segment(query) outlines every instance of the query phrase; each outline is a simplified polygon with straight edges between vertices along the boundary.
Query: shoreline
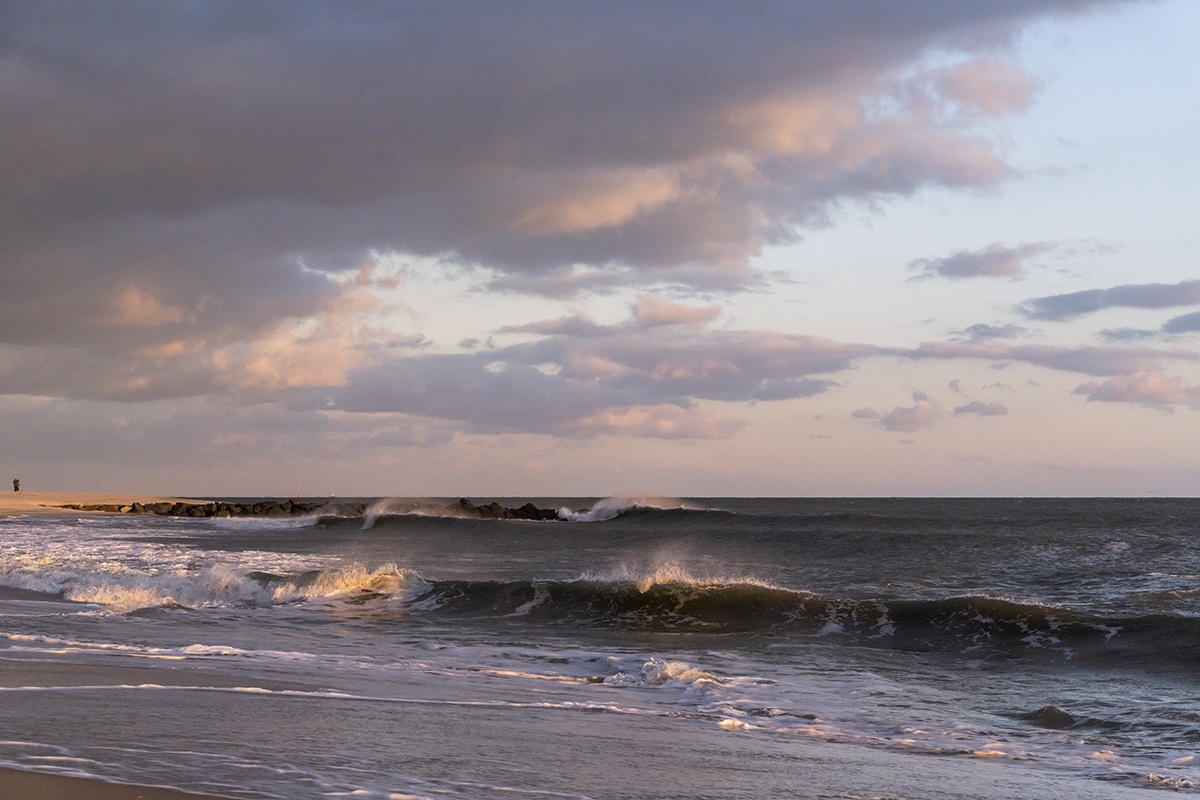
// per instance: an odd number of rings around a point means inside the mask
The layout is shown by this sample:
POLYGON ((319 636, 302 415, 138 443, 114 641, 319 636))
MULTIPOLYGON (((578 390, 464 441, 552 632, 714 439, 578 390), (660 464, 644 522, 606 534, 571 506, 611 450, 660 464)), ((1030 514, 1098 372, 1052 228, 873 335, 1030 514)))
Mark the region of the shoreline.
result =
POLYGON ((133 503, 180 502, 188 503, 205 502, 194 498, 184 498, 129 494, 49 491, 23 491, 17 492, 0 493, 0 517, 32 514, 43 515, 75 515, 79 513, 91 513, 62 507, 68 505, 129 505, 133 503))
MULTIPOLYGON (((22 491, 9 494, 0 492, 0 518, 19 515, 128 514, 202 518, 223 517, 279 517, 330 514, 345 517, 363 517, 368 511, 368 505, 361 501, 342 501, 333 498, 309 501, 291 500, 230 500, 95 493, 22 491)), ((467 518, 516 520, 562 521, 557 509, 536 507, 531 501, 517 507, 508 507, 496 502, 476 504, 463 497, 456 502, 440 504, 446 513, 467 518)))
POLYGON ((109 782, 104 780, 0 767, 0 788, 6 797, 18 797, 22 800, 61 800, 68 797, 74 800, 231 800, 223 796, 187 792, 159 787, 109 782))

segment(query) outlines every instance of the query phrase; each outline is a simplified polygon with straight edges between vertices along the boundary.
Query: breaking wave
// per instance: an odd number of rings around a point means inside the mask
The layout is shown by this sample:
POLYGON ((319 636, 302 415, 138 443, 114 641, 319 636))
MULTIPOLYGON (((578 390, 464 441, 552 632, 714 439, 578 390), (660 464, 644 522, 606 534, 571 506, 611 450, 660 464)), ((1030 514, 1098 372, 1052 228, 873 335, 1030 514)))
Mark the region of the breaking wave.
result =
POLYGON ((8 575, 7 583, 16 587, 59 597, 71 602, 100 606, 112 613, 126 613, 155 608, 191 609, 226 606, 241 607, 264 607, 305 603, 356 604, 372 601, 401 604, 428 591, 429 584, 413 571, 387 565, 372 570, 356 567, 308 571, 288 576, 259 571, 245 572, 224 564, 208 567, 194 574, 84 573, 59 573, 31 579, 8 575))
POLYGON ((363 529, 370 529, 383 519, 410 516, 466 519, 468 515, 462 508, 428 499, 396 498, 383 498, 371 504, 362 514, 363 529))
POLYGON ((598 500, 590 509, 574 510, 565 507, 558 510, 559 518, 573 522, 601 522, 609 520, 669 511, 708 511, 708 509, 678 499, 632 495, 617 495, 598 500))

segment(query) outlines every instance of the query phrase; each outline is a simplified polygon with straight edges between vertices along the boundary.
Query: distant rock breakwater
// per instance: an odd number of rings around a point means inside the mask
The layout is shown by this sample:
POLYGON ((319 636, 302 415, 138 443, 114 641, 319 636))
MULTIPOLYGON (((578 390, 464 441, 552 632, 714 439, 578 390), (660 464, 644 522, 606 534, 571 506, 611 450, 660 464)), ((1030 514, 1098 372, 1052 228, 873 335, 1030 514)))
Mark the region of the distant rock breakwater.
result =
MULTIPOLYGON (((267 500, 252 502, 215 501, 169 501, 146 503, 135 502, 123 504, 65 504, 55 507, 73 510, 111 513, 150 514, 164 516, 202 518, 318 516, 361 517, 371 508, 370 504, 362 502, 303 502, 296 500, 267 500)), ((556 521, 560 519, 557 510, 539 508, 531 502, 512 509, 495 502, 478 506, 465 498, 442 507, 447 515, 472 518, 556 521)))
MULTIPOLYGON (((185 502, 181 501, 144 503, 136 502, 124 504, 65 504, 58 507, 72 510, 135 514, 151 514, 165 516, 206 518, 211 517, 274 516, 288 516, 317 514, 327 507, 327 503, 309 503, 288 500, 284 501, 239 502, 207 501, 185 502)), ((347 505, 355 509, 359 516, 366 508, 361 502, 347 505)))

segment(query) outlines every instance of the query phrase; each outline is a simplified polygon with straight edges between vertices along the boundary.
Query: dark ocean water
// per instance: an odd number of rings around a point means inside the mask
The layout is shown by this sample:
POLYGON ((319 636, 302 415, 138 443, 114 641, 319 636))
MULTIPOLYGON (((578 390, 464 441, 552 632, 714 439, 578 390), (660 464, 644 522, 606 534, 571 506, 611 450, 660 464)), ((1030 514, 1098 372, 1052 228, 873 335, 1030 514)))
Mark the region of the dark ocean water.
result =
POLYGON ((454 519, 430 501, 378 501, 365 518, 195 520, 126 515, 0 518, 0 584, 32 592, 0 603, 0 764, 255 798, 402 797, 1141 797, 1147 789, 1200 792, 1200 501, 1171 499, 710 499, 692 500, 532 498, 539 506, 562 507, 566 522, 454 519))

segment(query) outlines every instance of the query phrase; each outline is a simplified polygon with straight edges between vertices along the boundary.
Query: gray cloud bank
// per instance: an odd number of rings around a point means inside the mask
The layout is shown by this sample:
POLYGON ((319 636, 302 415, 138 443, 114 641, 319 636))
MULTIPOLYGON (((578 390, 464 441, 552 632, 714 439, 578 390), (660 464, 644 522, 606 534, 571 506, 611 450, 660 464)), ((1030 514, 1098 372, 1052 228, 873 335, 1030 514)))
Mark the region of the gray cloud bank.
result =
MULTIPOLYGON (((558 296, 589 289, 665 285, 730 291, 763 279, 752 264, 761 249, 828 222, 831 209, 936 187, 985 188, 1014 174, 976 123, 1027 106, 1038 80, 994 55, 1031 19, 1114 3, 1092 0, 981 2, 610 3, 24 2, 0 5, 0 237, 0 394, 130 402, 210 397, 240 407, 282 402, 303 413, 396 413, 460 422, 477 431, 521 430, 580 437, 612 432, 672 438, 731 436, 742 423, 698 408, 697 401, 768 401, 811 396, 838 386, 830 376, 866 357, 1016 359, 1102 377, 1159 369, 1165 351, 1012 347, 987 342, 1014 329, 973 330, 970 341, 900 350, 759 331, 706 331, 714 310, 642 301, 624 326, 601 326, 579 317, 524 326, 529 342, 468 354, 421 354, 422 338, 369 329, 362 320, 380 307, 361 266, 371 251, 435 257, 490 270, 493 288, 558 296), (922 69, 930 51, 953 52, 959 60, 922 69)), ((944 277, 1014 276, 1040 244, 933 260, 925 267, 944 277)), ((1056 320, 1091 302, 1040 297, 1029 315, 1056 320)), ((893 412, 898 431, 938 415, 918 398, 915 411, 893 412)), ((395 433, 396 441, 445 441, 445 428, 432 434, 395 433)))
POLYGON ((321 271, 355 266, 366 247, 456 258, 492 267, 512 285, 536 292, 540 278, 555 292, 570 269, 588 265, 602 284, 613 269, 624 284, 660 280, 734 288, 755 277, 748 260, 766 244, 793 239, 797 227, 822 222, 829 204, 912 192, 925 185, 981 186, 1010 171, 970 126, 927 116, 928 100, 965 113, 1003 113, 1028 102, 1017 67, 984 59, 899 84, 899 72, 929 48, 1001 43, 1032 16, 1100 4, 1079 0, 991 3, 765 3, 732 9, 721 4, 520 2, 497 6, 454 3, 128 2, 47 4, 16 1, 0 9, 0 104, 4 106, 0 252, 9 281, 0 336, 6 341, 75 336, 123 321, 121 294, 133 286, 174 313, 141 319, 205 330, 251 329, 276 316, 327 303, 332 289, 321 271), (864 110, 871 99, 912 98, 887 113, 864 110), (197 307, 205 292, 222 302, 197 307))
MULTIPOLYGON (((1200 280, 1191 280, 1172 284, 1127 284, 1104 289, 1094 289, 1030 299, 1022 304, 1019 310, 1031 319, 1054 321, 1063 321, 1110 308, 1128 308, 1157 309, 1200 304, 1200 280)), ((1180 331, 1193 330, 1190 325, 1195 322, 1195 315, 1187 315, 1172 321, 1168 326, 1175 325, 1180 331)))

